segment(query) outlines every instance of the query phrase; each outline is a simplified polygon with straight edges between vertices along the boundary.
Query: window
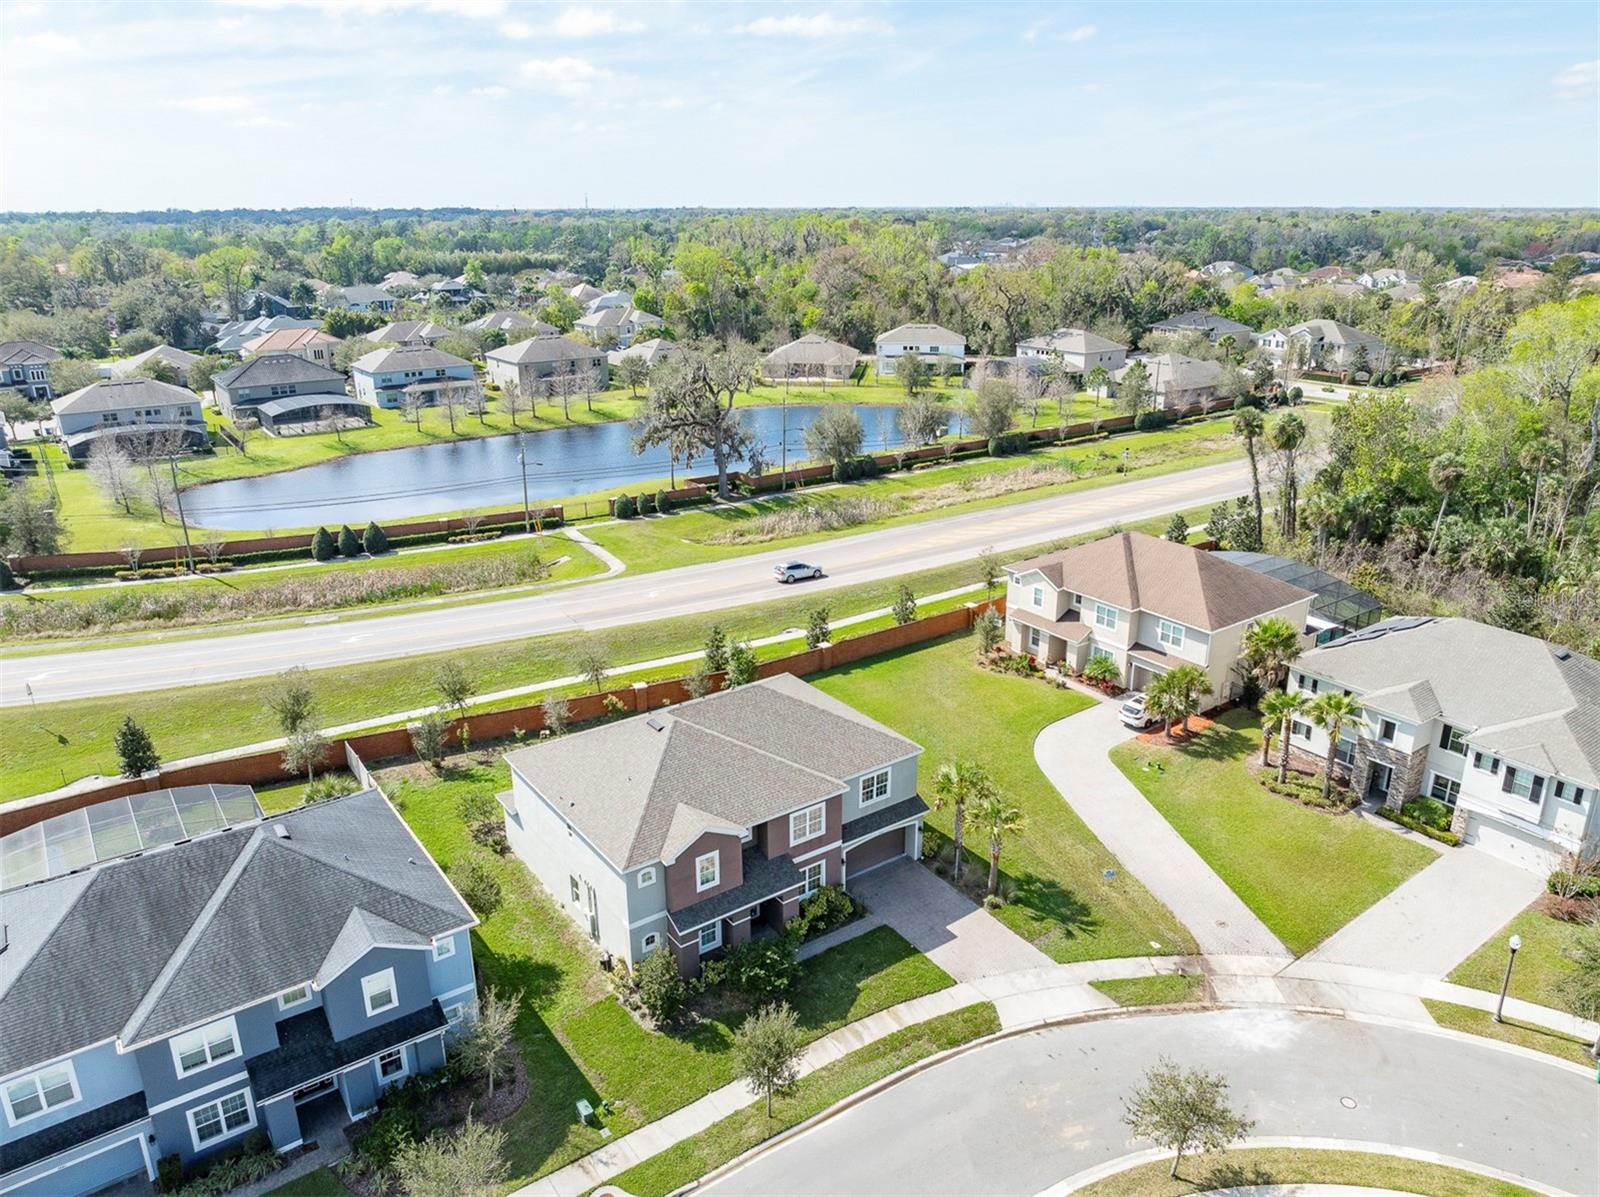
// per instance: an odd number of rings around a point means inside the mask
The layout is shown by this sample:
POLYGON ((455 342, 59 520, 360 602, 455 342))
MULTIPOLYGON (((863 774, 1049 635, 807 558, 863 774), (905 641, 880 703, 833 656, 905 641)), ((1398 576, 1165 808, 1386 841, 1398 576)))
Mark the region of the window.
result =
POLYGON ((720 858, 718 852, 712 852, 697 857, 695 863, 697 892, 706 890, 714 887, 720 882, 720 858))
POLYGON ((1032 588, 1032 605, 1036 608, 1043 608, 1044 593, 1043 588, 1037 586, 1032 588))
POLYGON ((1350 739, 1341 738, 1335 753, 1335 761, 1349 767, 1353 767, 1356 751, 1356 742, 1350 739))
POLYGON ((803 874, 805 882, 802 896, 807 897, 826 884, 825 873, 825 860, 820 860, 803 866, 803 874))
POLYGON ((173 1037, 170 1041, 178 1075, 184 1076, 239 1054, 236 1021, 231 1017, 173 1037))
POLYGON ((453 957, 456 953, 456 945, 455 940, 453 936, 436 940, 433 946, 433 960, 440 961, 453 957))
POLYGON ((308 1002, 312 997, 309 984, 302 984, 284 991, 278 995, 277 1004, 280 1009, 287 1009, 308 1002))
POLYGON ((581 898, 579 881, 576 876, 569 876, 571 901, 575 903, 580 902, 581 898))
POLYGON ((1292 734, 1306 740, 1310 740, 1312 730, 1311 725, 1305 723, 1294 719, 1291 723, 1292 734))
POLYGON ((1582 807, 1586 794, 1584 788, 1565 781, 1554 781, 1553 791, 1556 797, 1577 806, 1582 807))
POLYGON ((405 1076, 408 1071, 403 1047, 397 1047, 381 1053, 375 1060, 379 1083, 389 1082, 405 1076))
POLYGON ((659 948, 660 944, 660 935, 656 932, 650 932, 643 936, 641 942, 641 951, 646 954, 659 948))
POLYGON ((1520 770, 1507 766, 1503 775, 1502 791, 1525 798, 1532 802, 1538 802, 1542 795, 1544 778, 1528 771, 1520 770))
POLYGON ((1394 721, 1387 719, 1381 719, 1380 723, 1378 739, 1382 742, 1388 743, 1393 741, 1396 733, 1396 725, 1394 721))
POLYGON ((254 1111, 247 1090, 241 1090, 190 1110, 188 1114, 193 1142, 196 1149, 220 1139, 234 1135, 255 1125, 254 1111))
POLYGON ((397 1005, 394 970, 391 968, 362 978, 362 989, 367 1015, 371 1017, 397 1005))
POLYGON ((886 798, 889 794, 890 788, 890 771, 886 769, 864 777, 861 784, 861 801, 863 805, 886 798))
POLYGON ((1099 659, 1114 660, 1114 654, 1109 650, 1105 648, 1097 646, 1091 649, 1090 658, 1092 660, 1099 659))
POLYGON ((1039 629, 1031 627, 1028 630, 1028 646, 1030 650, 1037 651, 1042 648, 1043 640, 1043 636, 1039 629))
POLYGON ((465 1003, 458 1002, 444 1007, 443 1011, 450 1025, 456 1027, 462 1024, 465 1014, 465 1003))
POLYGON ((73 1066, 70 1061, 63 1061, 9 1082, 4 1087, 7 1118, 14 1125, 77 1101, 80 1097, 73 1066))
POLYGON ((1454 807, 1460 792, 1460 782, 1435 772, 1430 789, 1430 796, 1437 800, 1442 802, 1449 806, 1454 807))
POLYGON ((636 884, 638 888, 643 889, 655 884, 657 879, 657 873, 655 867, 649 867, 641 869, 637 875, 636 884))
POLYGON ((698 946, 701 953, 716 949, 721 946, 722 940, 721 925, 720 921, 699 929, 698 935, 698 946))
POLYGON ((1442 728, 1439 746, 1441 749, 1458 755, 1465 756, 1467 752, 1465 741, 1460 729, 1445 723, 1442 728))
POLYGON ((825 804, 818 804, 801 811, 793 812, 790 816, 790 833, 789 838, 791 845, 814 839, 822 835, 825 830, 825 804))
POLYGON ((1173 648, 1181 648, 1184 642, 1184 626, 1162 618, 1158 624, 1158 639, 1161 644, 1173 648))
POLYGON ((1095 606, 1095 622, 1097 626, 1113 631, 1117 626, 1117 613, 1116 609, 1098 601, 1095 606))

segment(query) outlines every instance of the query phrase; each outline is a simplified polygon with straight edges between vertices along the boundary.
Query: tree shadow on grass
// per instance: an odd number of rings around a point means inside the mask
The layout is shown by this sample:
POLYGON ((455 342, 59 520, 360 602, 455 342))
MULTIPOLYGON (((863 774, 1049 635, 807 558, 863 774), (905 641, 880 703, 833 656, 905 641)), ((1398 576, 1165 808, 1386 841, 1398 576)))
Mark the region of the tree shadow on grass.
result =
POLYGON ((1243 758, 1256 748, 1249 737, 1241 731, 1219 723, 1189 741, 1169 746, 1181 757, 1210 761, 1235 761, 1243 758))
POLYGON ((1102 926, 1101 920, 1078 895, 1055 880, 1029 872, 1013 876, 1002 871, 1002 891, 1008 882, 1016 888, 1012 903, 1027 910, 1036 921, 1070 939, 1094 935, 1102 926))

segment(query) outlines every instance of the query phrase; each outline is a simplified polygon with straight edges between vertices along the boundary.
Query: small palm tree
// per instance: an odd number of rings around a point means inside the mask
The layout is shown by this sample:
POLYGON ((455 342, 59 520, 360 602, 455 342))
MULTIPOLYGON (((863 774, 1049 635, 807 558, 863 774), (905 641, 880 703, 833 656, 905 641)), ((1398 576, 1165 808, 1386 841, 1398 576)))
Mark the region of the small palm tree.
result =
POLYGON ((1235 412, 1232 424, 1234 433, 1245 442, 1252 480, 1252 491, 1256 539, 1259 544, 1262 534, 1263 511, 1257 445, 1264 432, 1264 417, 1259 409, 1252 407, 1244 407, 1235 412))
POLYGON ((954 877, 959 882, 962 870, 965 815, 968 807, 996 788, 986 769, 973 761, 954 761, 941 765, 935 776, 933 809, 942 811, 948 803, 953 811, 954 877))
POLYGON ((1120 683, 1121 673, 1114 660, 1107 656, 1095 656, 1090 659, 1082 671, 1082 676, 1085 681, 1104 687, 1120 683))
POLYGON ((1201 701, 1210 688, 1209 678, 1200 667, 1192 664, 1185 664, 1173 668, 1165 675, 1173 692, 1175 709, 1181 721, 1185 735, 1190 731, 1189 718, 1199 711, 1201 701))
POLYGON ((1241 643, 1242 653, 1253 676, 1257 678, 1264 690, 1274 690, 1287 675, 1288 667, 1301 653, 1299 632, 1291 622, 1279 616, 1271 616, 1254 623, 1246 630, 1241 643))
POLYGON ((1360 703, 1352 696, 1336 691, 1330 691, 1321 695, 1310 704, 1308 713, 1315 723, 1327 732, 1329 743, 1326 756, 1322 792, 1325 802, 1330 796, 1336 755, 1342 729, 1348 723, 1354 723, 1362 717, 1363 709, 1360 703))
POLYGON ((1447 506, 1453 491, 1465 473, 1465 467, 1460 457, 1452 452, 1442 452, 1431 461, 1428 468, 1429 480, 1442 497, 1430 533, 1425 553, 1430 556, 1433 551, 1447 506))
POLYGON ((972 817, 978 829, 988 835, 990 866, 987 891, 990 896, 997 894, 999 879, 999 862, 1004 839, 1022 832, 1026 821, 1021 810, 1007 801, 998 787, 991 785, 974 800, 972 817))
POLYGON ((1277 779, 1281 785, 1286 781, 1290 742, 1291 725, 1295 715, 1305 712, 1310 705, 1310 698, 1303 692, 1298 691, 1292 692, 1274 691, 1263 701, 1262 708, 1264 718, 1276 719, 1279 727, 1280 751, 1277 779))
POLYGON ((1145 687, 1145 707, 1147 712, 1162 719, 1165 736, 1171 741, 1173 724, 1184 715, 1182 696, 1171 680, 1171 673, 1155 676, 1145 687))

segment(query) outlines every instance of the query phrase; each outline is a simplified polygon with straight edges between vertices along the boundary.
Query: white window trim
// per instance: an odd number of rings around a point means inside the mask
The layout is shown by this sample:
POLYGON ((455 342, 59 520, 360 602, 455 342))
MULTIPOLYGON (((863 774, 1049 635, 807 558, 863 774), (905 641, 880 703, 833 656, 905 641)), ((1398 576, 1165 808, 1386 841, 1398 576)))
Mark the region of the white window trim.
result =
POLYGON ((393 1009, 398 1005, 398 993, 393 967, 363 977, 361 983, 364 1007, 369 1018, 393 1009), (373 982, 386 982, 391 1000, 389 1004, 375 1011, 372 1004, 372 990, 378 987, 373 982))
POLYGON ((186 1077, 213 1066, 222 1060, 235 1060, 242 1054, 242 1045, 239 1038, 236 1020, 232 1015, 173 1036, 168 1042, 177 1076, 186 1077), (200 1036, 205 1047, 207 1058, 206 1062, 185 1070, 181 1060, 178 1043, 181 1038, 196 1034, 200 1036), (206 1033, 223 1025, 227 1025, 234 1047, 233 1052, 220 1058, 212 1058, 208 1040, 213 1037, 206 1033))
POLYGON ((1175 649, 1183 647, 1185 640, 1186 630, 1184 626, 1174 621, 1162 618, 1158 620, 1158 642, 1162 644, 1175 649))
MULTIPOLYGON (((1459 801, 1461 790, 1461 783, 1459 779, 1453 778, 1446 774, 1436 770, 1430 773, 1427 796, 1443 803, 1447 800, 1438 798, 1433 792, 1440 780, 1446 783, 1446 788, 1452 785, 1456 788, 1455 801, 1459 801)), ((1447 805, 1455 805, 1447 801, 1447 805)))
POLYGON ((313 992, 309 982, 301 985, 292 987, 280 993, 277 997, 277 1005, 279 1010, 286 1010, 306 1004, 312 1000, 313 992), (300 992, 301 996, 292 1000, 285 1000, 292 994, 300 992))
POLYGON ((648 932, 641 939, 641 953, 646 954, 658 949, 661 945, 661 936, 659 932, 648 932))
POLYGON ((434 942, 432 952, 434 961, 442 961, 453 957, 457 950, 454 936, 440 937, 434 942))
POLYGON ((1032 604, 1035 609, 1043 609, 1044 590, 1042 586, 1034 586, 1032 589, 1032 604))
POLYGON ((885 768, 864 776, 861 780, 859 805, 864 806, 887 799, 890 795, 892 776, 892 770, 885 768), (882 792, 869 797, 868 793, 869 789, 877 789, 877 781, 882 778, 882 792))
POLYGON ((827 884, 826 871, 826 858, 813 862, 802 867, 802 874, 806 881, 806 885, 802 893, 802 898, 808 897, 827 884), (816 885, 812 887, 809 882, 809 874, 813 869, 817 870, 818 878, 816 885))
POLYGON ((256 1125, 256 1112, 251 1090, 247 1087, 218 1097, 189 1109, 186 1113, 193 1147, 196 1152, 202 1151, 252 1130, 256 1125), (202 1142, 198 1136, 197 1114, 215 1106, 220 1121, 223 1117, 220 1104, 225 1100, 235 1096, 244 1096, 249 1122, 229 1131, 224 1120, 222 1134, 202 1142))
POLYGON ((1095 625, 1106 630, 1116 630, 1118 623, 1118 612, 1116 608, 1102 602, 1097 601, 1095 605, 1094 618, 1095 625))
POLYGON ((386 1049, 373 1058, 373 1065, 376 1083, 380 1089, 393 1085, 407 1078, 410 1074, 410 1063, 404 1045, 394 1048, 386 1049), (382 1074, 381 1061, 384 1056, 396 1053, 400 1055, 401 1071, 386 1077, 382 1074))
POLYGON ((702 892, 716 887, 720 882, 720 853, 713 851, 696 857, 694 864, 696 888, 696 892, 702 892), (713 867, 712 878, 708 881, 701 881, 701 864, 707 860, 711 860, 713 867))
POLYGON ((0 1107, 3 1107, 7 1123, 14 1127, 78 1103, 83 1099, 71 1058, 49 1064, 5 1081, 0 1089, 6 1091, 0 1098, 0 1107), (35 1113, 18 1118, 13 1115, 8 1089, 23 1081, 32 1080, 43 1104, 43 1088, 39 1081, 41 1074, 58 1068, 66 1068, 73 1096, 69 1100, 50 1106, 41 1104, 41 1109, 35 1113))
POLYGON ((460 1026, 464 1020, 466 1007, 466 1002, 457 1002, 443 1007, 443 1011, 450 1026, 460 1026))
POLYGON ((700 929, 697 933, 697 941, 698 949, 701 954, 718 949, 722 946, 722 933, 721 920, 718 920, 700 929), (714 942, 707 944, 705 940, 705 935, 707 931, 713 932, 715 937, 714 942))
POLYGON ((655 884, 657 877, 657 872, 654 866, 650 866, 639 870, 636 880, 637 888, 643 889, 655 884))
POLYGON ((791 845, 808 842, 826 834, 826 803, 819 803, 799 811, 791 812, 789 819, 789 841, 791 845), (804 830, 811 826, 813 813, 817 816, 814 830, 804 830), (806 834, 796 835, 797 820, 801 821, 800 828, 806 834))

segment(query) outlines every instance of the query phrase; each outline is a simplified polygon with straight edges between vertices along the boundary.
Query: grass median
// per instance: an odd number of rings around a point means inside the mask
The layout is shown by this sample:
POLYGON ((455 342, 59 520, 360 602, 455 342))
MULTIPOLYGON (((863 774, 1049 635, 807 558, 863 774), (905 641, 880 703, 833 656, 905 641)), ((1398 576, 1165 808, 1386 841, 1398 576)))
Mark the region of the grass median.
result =
POLYGON ((1179 1197, 1218 1190, 1240 1191, 1269 1186, 1282 1186, 1271 1191, 1295 1192, 1302 1185, 1342 1185, 1366 1191, 1427 1194, 1431 1197, 1536 1197, 1537 1190, 1449 1166, 1379 1154, 1299 1148, 1242 1148, 1184 1160, 1177 1178, 1168 1177, 1170 1163, 1165 1160, 1140 1165, 1073 1190, 1073 1197, 1179 1197))

